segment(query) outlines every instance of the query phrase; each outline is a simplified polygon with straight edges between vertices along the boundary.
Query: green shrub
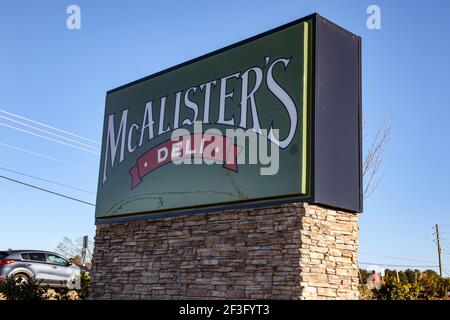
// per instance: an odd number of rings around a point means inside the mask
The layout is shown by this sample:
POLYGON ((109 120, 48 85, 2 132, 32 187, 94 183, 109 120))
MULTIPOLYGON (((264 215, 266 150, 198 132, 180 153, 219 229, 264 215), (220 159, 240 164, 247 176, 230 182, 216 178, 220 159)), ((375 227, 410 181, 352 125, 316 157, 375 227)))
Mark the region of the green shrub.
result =
POLYGON ((439 299, 448 298, 448 294, 450 290, 450 283, 449 279, 442 278, 434 272, 429 271, 422 274, 418 282, 421 288, 421 293, 420 298, 429 300, 432 299, 439 299))
POLYGON ((387 272, 380 290, 373 290, 373 293, 377 299, 384 300, 406 300, 425 299, 429 300, 434 299, 443 299, 448 298, 450 287, 450 279, 442 278, 435 272, 429 269, 428 271, 415 275, 415 271, 408 274, 408 272, 399 272, 397 277, 397 273, 391 272, 387 272))
POLYGON ((91 281, 91 278, 90 274, 82 270, 80 273, 81 275, 81 288, 78 290, 77 291, 79 298, 83 300, 87 298, 88 293, 88 289, 90 285, 91 281))
POLYGON ((25 282, 21 283, 19 279, 15 279, 11 277, 9 277, 4 280, 0 282, 0 293, 8 300, 41 300, 44 292, 43 288, 39 286, 39 283, 36 279, 32 278, 25 282))
POLYGON ((402 283, 393 277, 386 277, 383 284, 379 290, 374 290, 374 293, 377 299, 382 300, 416 300, 420 293, 420 287, 416 284, 402 283))

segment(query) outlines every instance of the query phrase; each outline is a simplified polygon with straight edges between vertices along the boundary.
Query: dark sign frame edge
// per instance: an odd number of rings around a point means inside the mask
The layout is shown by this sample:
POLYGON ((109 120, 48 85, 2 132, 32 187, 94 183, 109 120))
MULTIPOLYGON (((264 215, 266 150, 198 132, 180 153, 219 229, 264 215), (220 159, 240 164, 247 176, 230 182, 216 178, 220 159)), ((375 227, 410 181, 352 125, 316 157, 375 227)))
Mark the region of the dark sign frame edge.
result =
MULTIPOLYGON (((246 202, 237 202, 224 204, 220 204, 216 206, 212 205, 170 210, 166 212, 156 213, 142 213, 111 216, 103 218, 95 218, 95 225, 118 223, 121 222, 136 221, 160 218, 173 217, 220 212, 231 210, 241 210, 265 207, 291 203, 315 203, 315 180, 314 176, 315 158, 314 144, 315 138, 315 124, 314 113, 316 98, 315 77, 317 53, 316 50, 316 24, 319 18, 323 19, 345 32, 360 39, 360 37, 324 18, 317 13, 314 13, 309 15, 285 24, 262 33, 227 46, 179 64, 126 84, 107 91, 107 95, 109 95, 148 80, 173 71, 183 67, 253 41, 303 22, 311 22, 312 26, 311 45, 312 55, 311 53, 310 86, 311 90, 310 95, 309 121, 311 125, 309 133, 309 157, 308 155, 310 176, 308 190, 308 195, 300 196, 277 197, 272 199, 257 200, 253 200, 246 202)), ((359 113, 359 118, 361 114, 361 82, 359 82, 359 113)), ((322 204, 323 206, 338 210, 344 209, 322 204)), ((362 211, 362 199, 360 199, 360 209, 355 212, 362 211)), ((362 147, 360 140, 358 148, 362 147)), ((362 178, 360 174, 360 180, 362 186, 362 178)), ((359 132, 359 140, 361 137, 361 132, 359 132)), ((361 57, 359 63, 360 68, 361 57)))

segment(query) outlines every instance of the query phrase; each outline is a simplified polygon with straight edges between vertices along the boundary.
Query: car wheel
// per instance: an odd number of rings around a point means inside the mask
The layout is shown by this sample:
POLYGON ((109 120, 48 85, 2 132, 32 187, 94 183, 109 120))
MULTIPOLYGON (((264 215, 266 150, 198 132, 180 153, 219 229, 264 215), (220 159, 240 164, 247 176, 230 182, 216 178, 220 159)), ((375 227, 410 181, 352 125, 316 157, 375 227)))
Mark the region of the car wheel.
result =
POLYGON ((28 283, 30 279, 31 278, 27 275, 22 273, 17 273, 19 274, 16 274, 12 276, 14 280, 15 279, 19 284, 28 283))

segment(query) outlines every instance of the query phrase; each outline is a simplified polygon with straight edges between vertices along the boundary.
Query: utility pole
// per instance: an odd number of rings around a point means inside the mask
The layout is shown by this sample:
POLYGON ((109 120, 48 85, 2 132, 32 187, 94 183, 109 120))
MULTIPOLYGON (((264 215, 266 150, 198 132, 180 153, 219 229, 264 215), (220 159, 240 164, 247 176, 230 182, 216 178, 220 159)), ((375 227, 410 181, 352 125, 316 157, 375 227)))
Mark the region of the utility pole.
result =
POLYGON ((365 293, 365 289, 366 285, 363 281, 361 273, 361 269, 359 268, 358 267, 360 281, 362 286, 363 293, 365 293))
POLYGON ((84 266, 86 260, 86 256, 88 248, 88 237, 87 235, 83 237, 83 244, 81 260, 81 264, 84 266))
POLYGON ((441 252, 441 248, 439 235, 439 231, 438 224, 435 225, 436 232, 436 236, 438 252, 439 264, 439 273, 442 278, 442 265, 441 252))

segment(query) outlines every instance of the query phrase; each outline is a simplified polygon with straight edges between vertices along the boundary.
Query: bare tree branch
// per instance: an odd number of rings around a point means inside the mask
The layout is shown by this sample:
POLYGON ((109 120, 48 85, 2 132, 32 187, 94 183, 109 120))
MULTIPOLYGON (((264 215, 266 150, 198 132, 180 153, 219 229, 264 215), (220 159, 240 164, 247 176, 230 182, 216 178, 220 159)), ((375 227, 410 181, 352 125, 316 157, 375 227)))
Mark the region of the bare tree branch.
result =
MULTIPOLYGON (((83 243, 83 238, 81 237, 73 240, 65 236, 62 241, 58 245, 54 251, 68 258, 72 258, 81 257, 82 253, 83 243)), ((88 239, 88 248, 86 256, 86 261, 91 261, 94 244, 92 240, 88 239)))
MULTIPOLYGON (((385 147, 390 138, 391 132, 391 113, 384 120, 378 129, 376 134, 366 153, 363 163, 363 177, 364 181, 363 192, 363 198, 366 199, 375 191, 384 176, 384 173, 380 175, 379 171, 384 155, 385 147)), ((364 126, 365 122, 363 119, 363 140, 367 140, 368 135, 365 133, 364 126)))

